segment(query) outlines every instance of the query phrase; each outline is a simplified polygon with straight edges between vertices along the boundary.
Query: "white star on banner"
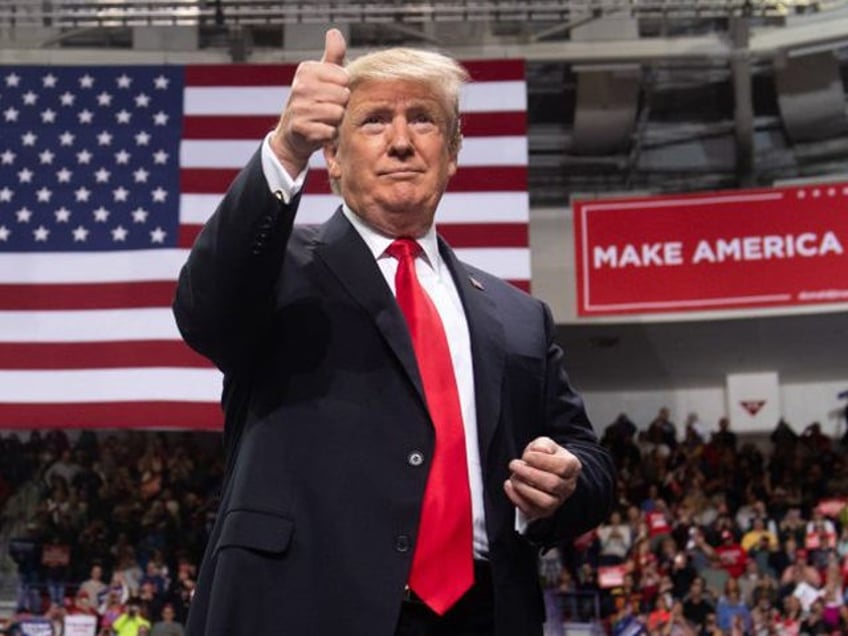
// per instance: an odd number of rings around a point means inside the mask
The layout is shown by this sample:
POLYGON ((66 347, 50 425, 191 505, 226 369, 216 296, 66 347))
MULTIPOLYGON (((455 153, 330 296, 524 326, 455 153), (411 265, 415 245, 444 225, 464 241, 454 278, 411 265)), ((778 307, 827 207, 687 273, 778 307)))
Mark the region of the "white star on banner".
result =
POLYGON ((36 193, 37 201, 45 203, 50 201, 52 195, 52 191, 47 188, 46 186, 42 186, 36 193))
POLYGON ((12 107, 8 107, 4 112, 4 117, 7 122, 16 122, 18 119, 19 111, 12 107))
POLYGON ((28 168, 25 168, 18 172, 19 183, 31 183, 33 175, 34 175, 33 171, 28 168))
POLYGON ((41 225, 33 231, 35 241, 40 242, 46 242, 48 238, 50 232, 47 228, 41 225))
POLYGON ((167 191, 160 186, 154 190, 150 192, 154 202, 164 203, 167 197, 167 191))
POLYGON ((51 88, 55 87, 58 78, 51 73, 42 78, 42 83, 44 88, 51 88))
POLYGON ((5 185, 0 191, 0 202, 11 202, 12 198, 13 198, 14 192, 5 185))
POLYGON ((87 74, 79 78, 81 88, 92 88, 94 84, 94 79, 91 75, 87 74))
POLYGON ((130 193, 129 191, 122 186, 117 187, 119 188, 113 190, 113 197, 115 202, 126 202, 130 193))
POLYGON ((89 164, 92 157, 92 153, 86 149, 84 149, 76 154, 78 163, 81 164, 89 164))
POLYGON ((32 212, 28 208, 24 207, 16 211, 16 215, 18 223, 27 223, 31 220, 32 212))
POLYGON ((25 105, 34 105, 38 99, 38 95, 31 90, 21 96, 25 105))
POLYGON ((132 78, 125 73, 118 77, 116 81, 119 88, 129 88, 132 82, 132 78))
POLYGON ((151 243, 164 243, 164 240, 167 234, 162 228, 157 226, 154 230, 150 231, 151 243))
POLYGON ((78 117, 81 124, 88 124, 92 122, 93 118, 93 113, 86 109, 78 113, 78 117))
POLYGON ((109 210, 102 206, 93 211, 94 220, 97 222, 106 222, 110 214, 109 210))
POLYGON ((70 91, 65 91, 60 97, 60 102, 62 106, 72 106, 75 100, 75 95, 69 92, 70 91))
POLYGON ((111 230, 113 241, 120 242, 124 242, 128 234, 128 230, 127 230, 122 226, 120 225, 115 228, 111 230))
POLYGON ((145 223, 147 219, 149 213, 144 209, 139 207, 132 211, 133 223, 145 223))
POLYGON ((13 164, 17 155, 13 152, 8 149, 0 155, 0 162, 4 165, 9 165, 13 164))
POLYGON ((72 231, 74 240, 74 242, 85 242, 89 233, 87 229, 81 225, 80 225, 72 231))
POLYGON ((108 182, 111 175, 110 171, 106 170, 103 166, 95 172, 96 182, 100 183, 104 183, 108 182))
POLYGON ((11 231, 3 225, 0 225, 0 241, 6 242, 11 233, 11 231))
POLYGON ((63 206, 62 207, 54 211, 55 218, 57 223, 67 223, 69 220, 71 213, 72 212, 63 206))
POLYGON ((64 167, 57 171, 56 176, 59 183, 70 183, 71 178, 73 173, 65 167, 64 167))
POLYGON ((91 191, 84 187, 78 188, 75 192, 75 198, 77 202, 87 202, 90 197, 91 191))
POLYGON ((145 93, 141 93, 135 97, 136 107, 141 108, 148 107, 150 101, 150 97, 145 93))
POLYGON ((18 87, 20 80, 20 76, 14 73, 10 73, 12 74, 5 76, 6 86, 9 87, 18 87))
POLYGON ((61 146, 72 146, 74 141, 75 137, 70 131, 64 131, 59 137, 61 146))

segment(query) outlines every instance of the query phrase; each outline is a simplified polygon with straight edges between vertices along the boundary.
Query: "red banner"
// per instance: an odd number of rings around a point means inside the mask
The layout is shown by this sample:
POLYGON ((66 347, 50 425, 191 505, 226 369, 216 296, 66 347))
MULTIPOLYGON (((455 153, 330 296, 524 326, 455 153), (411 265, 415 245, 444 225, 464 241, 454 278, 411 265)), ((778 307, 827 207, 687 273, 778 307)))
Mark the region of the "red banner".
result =
POLYGON ((848 182, 778 188, 640 198, 577 201, 573 202, 578 306, 579 315, 588 316, 787 306, 848 302, 848 182))

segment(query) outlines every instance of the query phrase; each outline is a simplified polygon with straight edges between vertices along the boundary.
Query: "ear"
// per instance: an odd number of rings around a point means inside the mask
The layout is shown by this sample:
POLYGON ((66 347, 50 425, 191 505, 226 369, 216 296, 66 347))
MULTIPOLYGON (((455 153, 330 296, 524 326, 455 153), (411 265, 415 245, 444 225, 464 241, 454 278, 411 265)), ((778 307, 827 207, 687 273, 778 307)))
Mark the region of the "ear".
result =
POLYGON ((325 144, 323 147, 323 152, 328 172, 329 177, 333 179, 337 179, 341 178, 341 168, 337 158, 338 152, 338 142, 325 144))
POLYGON ((456 173, 458 168, 458 152, 453 152, 455 153, 450 153, 448 160, 447 173, 449 178, 453 177, 456 173))

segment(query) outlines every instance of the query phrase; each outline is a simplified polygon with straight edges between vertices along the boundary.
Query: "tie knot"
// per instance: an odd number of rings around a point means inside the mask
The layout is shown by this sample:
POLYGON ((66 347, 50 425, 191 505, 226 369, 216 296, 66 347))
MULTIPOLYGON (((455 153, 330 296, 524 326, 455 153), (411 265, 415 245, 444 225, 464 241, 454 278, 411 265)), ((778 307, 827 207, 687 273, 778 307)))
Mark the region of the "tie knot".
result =
POLYGON ((422 250, 420 246, 415 240, 408 238, 400 238, 392 242, 386 250, 387 253, 398 260, 407 259, 413 259, 419 255, 422 250))

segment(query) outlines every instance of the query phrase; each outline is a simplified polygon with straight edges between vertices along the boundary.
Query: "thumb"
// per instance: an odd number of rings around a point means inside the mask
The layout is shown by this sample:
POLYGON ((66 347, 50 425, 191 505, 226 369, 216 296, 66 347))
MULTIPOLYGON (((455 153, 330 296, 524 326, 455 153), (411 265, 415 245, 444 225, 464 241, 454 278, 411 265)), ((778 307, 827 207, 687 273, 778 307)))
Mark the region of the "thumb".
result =
POLYGON ((343 34, 337 29, 330 29, 326 32, 325 39, 325 47, 321 62, 326 63, 333 64, 341 66, 344 61, 344 57, 346 53, 346 43, 343 34))

